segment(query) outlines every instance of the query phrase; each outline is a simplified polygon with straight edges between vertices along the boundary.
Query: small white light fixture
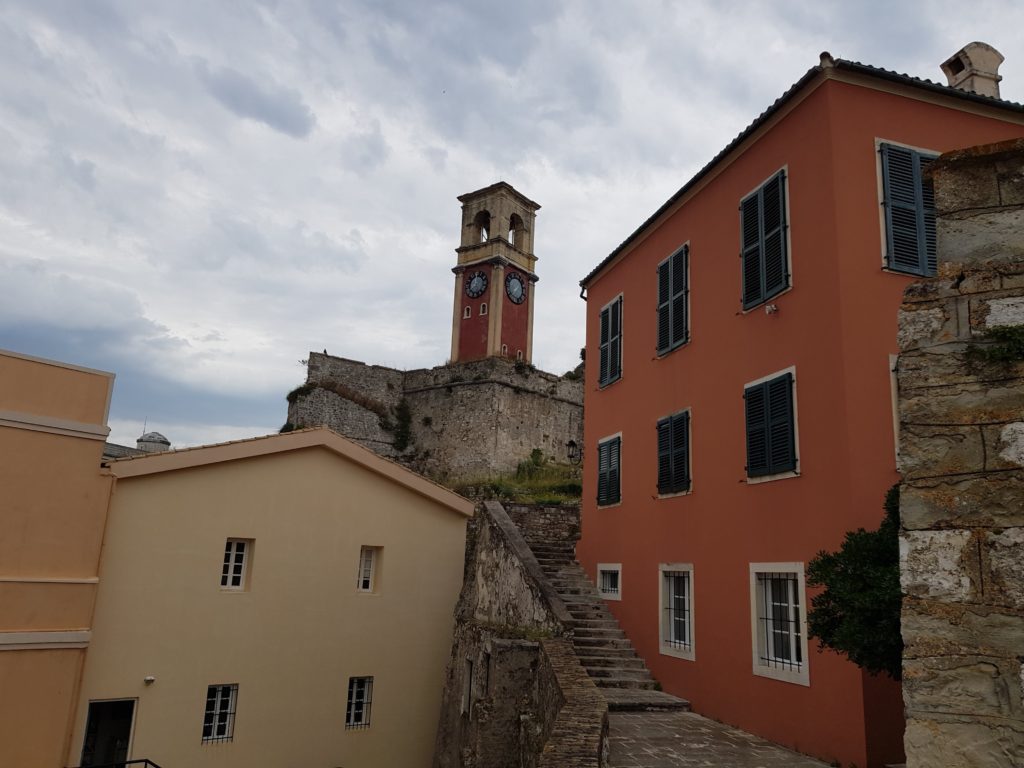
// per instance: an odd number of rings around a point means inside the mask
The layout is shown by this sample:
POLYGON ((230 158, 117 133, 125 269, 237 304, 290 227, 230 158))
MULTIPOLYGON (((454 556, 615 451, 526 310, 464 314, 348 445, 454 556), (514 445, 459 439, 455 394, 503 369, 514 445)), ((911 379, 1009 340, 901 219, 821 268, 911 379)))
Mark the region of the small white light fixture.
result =
POLYGON ((765 304, 765 311, 766 315, 771 315, 776 313, 779 311, 776 304, 765 304))
POLYGON ((151 676, 148 676, 144 677, 144 684, 148 686, 148 685, 152 685, 155 681, 156 680, 155 676, 149 675, 151 676))

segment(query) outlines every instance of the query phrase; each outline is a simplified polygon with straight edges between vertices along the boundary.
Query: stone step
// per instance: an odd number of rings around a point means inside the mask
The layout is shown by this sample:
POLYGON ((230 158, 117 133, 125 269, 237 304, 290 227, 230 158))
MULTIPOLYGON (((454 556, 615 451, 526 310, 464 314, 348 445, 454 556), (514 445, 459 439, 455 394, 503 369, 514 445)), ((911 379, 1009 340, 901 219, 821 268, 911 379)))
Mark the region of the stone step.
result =
POLYGON ((650 677, 645 678, 616 676, 618 677, 593 677, 591 678, 596 686, 600 688, 622 688, 646 690, 656 690, 658 684, 650 677))
POLYGON ((601 680, 609 679, 647 681, 653 684, 654 680, 646 668, 596 667, 585 665, 586 670, 596 684, 600 684, 601 680))
POLYGON ((588 646, 584 645, 579 645, 574 647, 581 664, 589 662, 591 658, 602 658, 626 660, 634 658, 642 663, 642 659, 632 647, 624 648, 606 648, 601 645, 588 646))
POLYGON ((633 652, 632 644, 627 638, 616 638, 585 636, 581 637, 575 635, 573 639, 573 644, 579 654, 584 648, 621 649, 627 649, 633 652))
POLYGON ((690 710, 690 703, 686 700, 660 691, 650 690, 600 687, 600 691, 608 703, 609 711, 629 711, 690 710))
POLYGON ((625 639, 626 636, 623 630, 616 627, 581 627, 574 629, 573 635, 575 639, 579 640, 591 638, 598 639, 625 639))
POLYGON ((646 670, 643 660, 636 656, 619 656, 605 655, 599 656, 596 655, 592 656, 580 656, 578 657, 582 665, 588 670, 599 668, 634 669, 641 669, 646 670))
POLYGON ((586 629, 619 629, 619 625, 614 618, 595 617, 589 618, 573 619, 572 626, 573 630, 586 629))

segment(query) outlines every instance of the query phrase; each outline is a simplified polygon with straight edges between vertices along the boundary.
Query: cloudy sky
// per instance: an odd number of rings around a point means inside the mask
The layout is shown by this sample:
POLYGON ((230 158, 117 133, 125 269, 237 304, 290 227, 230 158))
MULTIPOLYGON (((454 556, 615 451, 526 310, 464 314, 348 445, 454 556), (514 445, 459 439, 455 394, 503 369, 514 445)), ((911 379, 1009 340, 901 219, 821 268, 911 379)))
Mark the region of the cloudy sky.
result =
POLYGON ((1003 98, 1024 102, 1024 5, 1017 0, 958 2, 655 0, 545 0, 433 2, 429 0, 173 0, 0 0, 0 347, 117 372, 110 439, 133 445, 145 421, 181 446, 275 432, 286 419, 285 393, 305 379, 300 361, 311 349, 405 369, 443 364, 449 353, 454 252, 461 226, 457 195, 503 179, 543 206, 538 215, 535 364, 558 374, 575 366, 585 338, 578 280, 817 60, 820 51, 941 81, 938 63, 971 40, 984 40, 1003 52, 1003 98))

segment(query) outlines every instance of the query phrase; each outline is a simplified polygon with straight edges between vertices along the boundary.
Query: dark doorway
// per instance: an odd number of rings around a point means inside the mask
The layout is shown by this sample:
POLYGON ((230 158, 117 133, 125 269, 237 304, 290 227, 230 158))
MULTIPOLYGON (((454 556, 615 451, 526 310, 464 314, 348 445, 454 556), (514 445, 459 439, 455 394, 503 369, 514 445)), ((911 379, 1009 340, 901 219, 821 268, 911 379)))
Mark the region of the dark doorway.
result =
POLYGON ((81 760, 81 767, 106 765, 127 760, 134 710, 135 700, 125 700, 90 702, 81 760))

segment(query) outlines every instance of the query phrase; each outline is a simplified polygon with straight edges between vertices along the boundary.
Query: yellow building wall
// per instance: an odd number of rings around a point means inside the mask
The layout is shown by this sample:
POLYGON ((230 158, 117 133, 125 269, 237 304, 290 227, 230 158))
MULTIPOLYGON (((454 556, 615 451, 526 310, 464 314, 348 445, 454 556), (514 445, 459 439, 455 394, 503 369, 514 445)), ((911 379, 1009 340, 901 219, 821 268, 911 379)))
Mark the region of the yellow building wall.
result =
POLYGON ((0 486, 4 495, 0 507, 0 765, 27 768, 57 768, 65 765, 69 731, 92 617, 110 482, 100 468, 113 375, 0 350, 0 486))
POLYGON ((137 698, 131 758, 150 758, 161 765, 220 768, 269 766, 388 766, 411 768, 430 765, 453 624, 453 611, 461 585, 466 517, 320 447, 118 480, 111 503, 92 644, 86 665, 71 751, 73 762, 80 755, 89 700, 137 698), (234 735, 231 743, 201 744, 207 685, 236 683, 239 687, 234 735), (254 539, 248 591, 223 591, 219 583, 226 539, 254 539), (345 730, 348 679, 353 675, 374 677, 370 728, 345 730), (383 547, 375 594, 356 592, 360 546, 383 547))

